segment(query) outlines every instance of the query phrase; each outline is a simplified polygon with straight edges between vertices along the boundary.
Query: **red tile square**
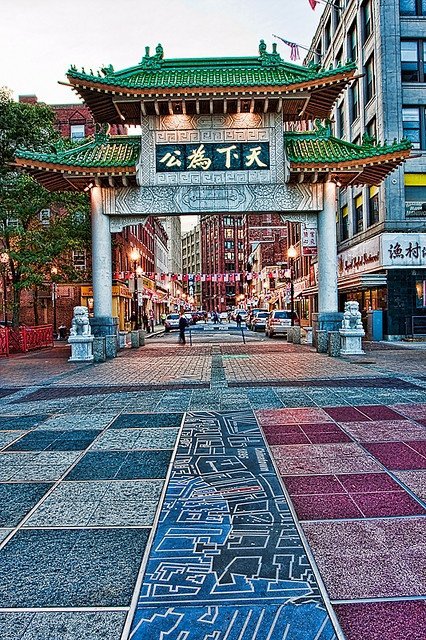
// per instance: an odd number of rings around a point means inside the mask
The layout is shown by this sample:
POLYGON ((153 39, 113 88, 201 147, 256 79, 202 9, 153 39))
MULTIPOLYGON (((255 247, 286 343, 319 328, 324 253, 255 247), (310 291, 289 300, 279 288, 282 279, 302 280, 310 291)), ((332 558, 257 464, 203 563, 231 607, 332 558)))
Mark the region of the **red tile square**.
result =
POLYGON ((393 409, 387 406, 381 405, 363 405, 355 408, 357 409, 373 420, 399 420, 404 419, 404 416, 393 409))
POLYGON ((284 434, 290 434, 301 433, 300 425, 295 424, 289 425, 271 425, 263 426, 262 428, 264 432, 266 437, 269 437, 269 435, 284 434))
POLYGON ((421 455, 426 457, 426 441, 406 441, 406 444, 417 451, 421 455))
POLYGON ((340 433, 325 433, 311 434, 309 437, 310 441, 315 444, 340 443, 348 442, 352 442, 351 438, 341 431, 340 433))
POLYGON ((406 492, 402 490, 396 491, 359 494, 351 494, 351 497, 366 517, 404 516, 425 514, 426 510, 406 492))
POLYGON ((394 409, 403 415, 415 420, 422 419, 426 419, 426 403, 412 403, 408 404, 402 403, 391 406, 394 409))
POLYGON ((300 520, 320 520, 354 518, 358 518, 362 517, 362 513, 357 507, 348 495, 327 494, 329 495, 298 495, 291 498, 296 511, 297 515, 300 520))
POLYGON ((299 430, 292 433, 282 433, 277 431, 273 433, 266 434, 267 442, 271 445, 284 445, 305 444, 309 444, 310 440, 299 430))
POLYGON ((345 492, 342 486, 334 475, 318 475, 314 476, 285 476, 283 479, 286 487, 290 495, 325 494, 344 494, 345 492))
POLYGON ((426 625, 426 600, 413 600, 415 601, 360 603, 353 603, 333 606, 336 612, 343 631, 347 640, 424 640, 426 625))
POLYGON ((329 422, 327 423, 322 423, 304 424, 300 425, 304 432, 309 436, 313 434, 320 433, 342 433, 341 429, 333 422, 329 422))
POLYGON ((360 412, 355 407, 347 406, 340 407, 329 407, 325 408, 326 413, 337 422, 352 422, 369 421, 370 419, 365 414, 360 412))
POLYGON ((391 491, 402 490, 399 484, 392 479, 387 473, 367 473, 365 474, 341 474, 337 475, 337 478, 349 493, 363 493, 385 491, 391 491))
POLYGON ((426 469, 426 458, 422 456, 404 443, 402 442, 388 442, 384 443, 364 443, 363 447, 373 455, 377 460, 390 469, 401 470, 426 469))

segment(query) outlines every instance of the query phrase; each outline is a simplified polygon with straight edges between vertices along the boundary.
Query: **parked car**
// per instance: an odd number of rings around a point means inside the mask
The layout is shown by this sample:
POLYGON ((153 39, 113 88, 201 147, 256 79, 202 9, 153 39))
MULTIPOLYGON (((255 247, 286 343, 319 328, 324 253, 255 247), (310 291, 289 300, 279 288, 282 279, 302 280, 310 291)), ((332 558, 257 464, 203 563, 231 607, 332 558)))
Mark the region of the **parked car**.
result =
POLYGON ((259 312, 264 311, 268 313, 268 310, 263 308, 252 308, 248 313, 246 320, 246 324, 247 328, 252 329, 253 327, 253 322, 255 318, 259 312))
POLYGON ((222 322, 223 321, 227 322, 228 320, 228 312, 226 311, 222 311, 224 312, 220 312, 219 316, 219 320, 222 322))
POLYGON ((247 318, 248 314, 247 310, 243 309, 235 309, 233 313, 232 319, 235 321, 237 317, 238 313, 240 316, 242 321, 245 322, 246 318, 247 318))
POLYGON ((178 313, 171 313, 166 316, 165 324, 164 324, 166 333, 167 332, 169 332, 173 329, 178 329, 179 327, 179 317, 180 317, 178 313))
MULTIPOLYGON (((291 312, 287 310, 273 310, 269 315, 266 322, 265 332, 266 336, 271 338, 275 335, 287 335, 288 328, 291 326, 291 312)), ((295 312, 293 316, 295 326, 299 324, 299 320, 295 312)))
POLYGON ((251 326, 252 330, 256 332, 261 331, 265 331, 266 327, 266 322, 269 316, 269 312, 265 310, 259 310, 257 314, 254 317, 251 323, 251 326))
POLYGON ((188 325, 190 325, 194 324, 193 317, 193 316, 192 312, 184 312, 184 317, 186 318, 188 325))

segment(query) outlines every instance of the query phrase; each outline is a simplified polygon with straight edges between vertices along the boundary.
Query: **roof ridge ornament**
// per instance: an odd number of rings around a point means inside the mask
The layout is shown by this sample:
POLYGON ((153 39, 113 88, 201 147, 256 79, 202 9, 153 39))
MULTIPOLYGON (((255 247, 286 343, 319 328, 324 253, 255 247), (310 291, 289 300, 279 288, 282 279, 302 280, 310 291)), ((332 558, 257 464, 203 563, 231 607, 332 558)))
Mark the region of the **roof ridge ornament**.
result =
POLYGON ((262 66, 273 66, 282 65, 283 61, 280 55, 277 51, 277 43, 272 43, 272 53, 267 53, 267 46, 264 40, 261 38, 259 45, 259 59, 262 66))
POLYGON ((107 65, 109 66, 105 66, 101 68, 101 72, 105 75, 104 76, 112 75, 114 72, 114 68, 112 64, 107 65))
POLYGON ((161 68, 163 63, 164 55, 164 51, 162 45, 159 43, 156 47, 154 56, 150 56, 150 47, 148 46, 145 47, 145 55, 142 59, 140 64, 145 68, 156 69, 161 68))
MULTIPOLYGON (((377 146, 377 141, 375 137, 369 134, 367 133, 369 132, 364 132, 363 136, 362 137, 362 146, 367 148, 371 148, 377 146)), ((394 144, 397 144, 397 140, 395 138, 394 144)))
POLYGON ((314 120, 315 128, 313 131, 316 137, 326 138, 330 138, 332 134, 331 122, 328 118, 323 121, 318 118, 314 120))
POLYGON ((96 123, 95 129, 94 140, 96 143, 100 143, 107 142, 110 138, 110 124, 106 123, 96 123))

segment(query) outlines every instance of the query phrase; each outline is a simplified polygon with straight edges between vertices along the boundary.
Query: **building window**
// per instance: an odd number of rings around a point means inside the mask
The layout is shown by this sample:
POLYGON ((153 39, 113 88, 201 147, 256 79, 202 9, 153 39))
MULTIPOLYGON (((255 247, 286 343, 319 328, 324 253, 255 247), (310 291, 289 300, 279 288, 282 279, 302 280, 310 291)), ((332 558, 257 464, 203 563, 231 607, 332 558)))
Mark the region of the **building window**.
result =
POLYGON ((417 280, 416 283, 416 308, 426 308, 426 280, 417 280))
POLYGON ((336 114, 336 120, 337 132, 336 130, 337 137, 344 138, 345 134, 345 130, 344 107, 344 102, 343 102, 337 107, 336 114))
POLYGON ((371 0, 367 0, 362 7, 362 14, 363 36, 363 40, 364 42, 368 39, 372 32, 372 4, 371 0))
POLYGON ((360 195, 354 198, 354 233, 358 233, 363 231, 363 197, 364 196, 360 195))
POLYGON ((377 128, 376 117, 373 117, 368 123, 366 128, 367 134, 371 137, 376 141, 377 141, 377 128))
POLYGON ((357 29, 355 23, 349 31, 348 36, 348 59, 355 62, 357 59, 357 29))
POLYGON ((78 124, 74 125, 70 125, 70 137, 72 141, 76 141, 84 139, 85 135, 85 125, 83 124, 78 124))
POLYGON ((79 251, 73 251, 72 256, 73 264, 75 269, 80 270, 85 270, 86 268, 86 250, 81 250, 79 251))
POLYGON ((350 111, 351 115, 350 121, 351 125, 359 116, 359 85, 357 79, 353 84, 350 91, 350 107, 351 107, 350 111))
POLYGON ((366 63, 365 68, 365 102, 368 103, 372 99, 375 94, 375 84, 374 63, 374 59, 372 55, 366 63))
POLYGON ((324 34, 324 51, 327 52, 331 42, 331 19, 329 19, 325 27, 324 34))
POLYGON ((379 222, 379 188, 375 186, 371 186, 369 190, 369 207, 368 214, 369 212, 368 221, 368 225, 370 226, 379 222))
POLYGON ((400 0, 400 12, 401 16, 422 16, 426 15, 426 0, 400 0))
POLYGON ((346 205, 341 208, 341 234, 342 240, 345 240, 349 238, 349 223, 348 206, 346 205))
POLYGON ((424 70, 424 51, 425 47, 423 41, 409 40, 403 40, 401 43, 401 76, 403 82, 423 82, 425 77, 424 70))
POLYGON ((424 145, 421 145, 421 132, 420 109, 416 107, 403 107, 402 111, 403 129, 403 136, 412 142, 413 148, 419 149, 424 145))

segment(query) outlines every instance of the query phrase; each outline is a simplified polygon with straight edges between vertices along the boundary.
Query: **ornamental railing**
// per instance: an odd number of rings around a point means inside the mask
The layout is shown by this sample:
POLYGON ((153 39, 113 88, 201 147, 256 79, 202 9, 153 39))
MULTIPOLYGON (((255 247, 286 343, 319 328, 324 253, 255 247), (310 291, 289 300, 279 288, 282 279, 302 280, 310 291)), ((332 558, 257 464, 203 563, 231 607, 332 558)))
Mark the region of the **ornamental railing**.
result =
POLYGON ((30 351, 53 346, 53 329, 52 325, 42 325, 34 327, 24 326, 17 328, 3 327, 0 333, 0 355, 8 356, 11 353, 25 353, 30 351))

